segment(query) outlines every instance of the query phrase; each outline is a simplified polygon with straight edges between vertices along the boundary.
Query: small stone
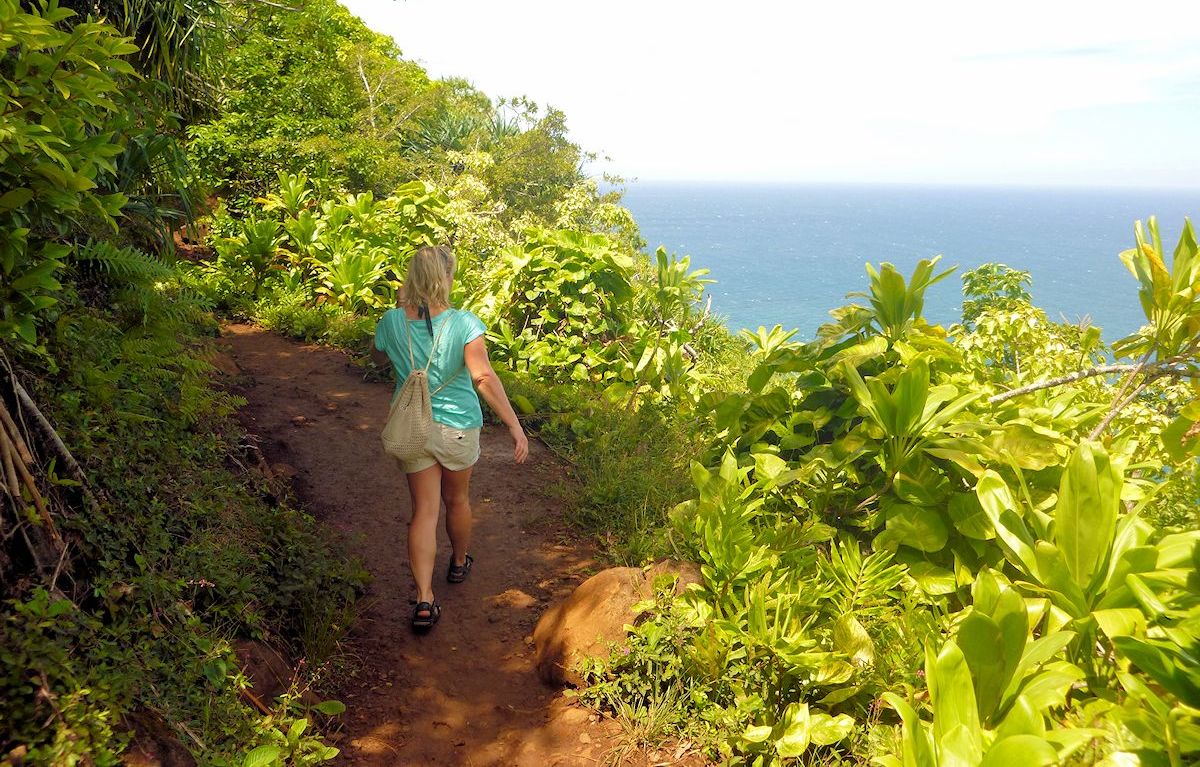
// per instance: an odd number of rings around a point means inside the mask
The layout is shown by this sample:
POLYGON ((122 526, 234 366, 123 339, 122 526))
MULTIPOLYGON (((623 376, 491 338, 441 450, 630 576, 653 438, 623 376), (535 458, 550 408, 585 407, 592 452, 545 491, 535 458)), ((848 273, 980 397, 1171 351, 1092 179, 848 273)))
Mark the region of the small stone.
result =
POLYGON ((230 377, 237 376, 241 374, 240 368, 229 353, 214 351, 207 355, 205 359, 217 372, 230 377))
POLYGON ((278 463, 271 466, 271 471, 275 476, 284 480, 290 480, 296 477, 298 473, 297 469, 290 465, 285 463, 278 463))
POLYGON ((581 732, 579 735, 579 742, 586 744, 591 744, 591 737, 585 732, 581 732))

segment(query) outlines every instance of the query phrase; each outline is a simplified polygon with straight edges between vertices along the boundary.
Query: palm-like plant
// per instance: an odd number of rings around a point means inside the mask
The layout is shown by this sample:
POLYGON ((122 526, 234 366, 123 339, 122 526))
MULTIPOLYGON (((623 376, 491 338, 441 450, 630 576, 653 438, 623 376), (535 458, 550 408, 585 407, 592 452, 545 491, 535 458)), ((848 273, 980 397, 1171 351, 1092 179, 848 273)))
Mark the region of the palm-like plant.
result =
POLYGON ((1160 361, 1195 354, 1200 347, 1200 246, 1190 221, 1186 220, 1169 269, 1166 263, 1156 219, 1151 217, 1144 229, 1141 220, 1135 223, 1136 247, 1121 254, 1121 259, 1139 282, 1139 299, 1149 324, 1146 328, 1123 340, 1113 348, 1123 356, 1150 355, 1160 361))
POLYGON ((316 263, 316 274, 321 283, 317 293, 348 309, 358 311, 379 308, 384 302, 378 291, 385 283, 389 268, 388 254, 383 248, 367 248, 358 242, 350 246, 338 249, 330 260, 316 263))
POLYGON ((954 271, 954 267, 935 274, 934 269, 941 257, 937 256, 931 259, 922 259, 907 282, 894 265, 885 262, 877 269, 869 262, 866 267, 870 280, 868 293, 852 293, 851 296, 868 298, 870 308, 863 317, 890 343, 903 338, 907 330, 922 317, 925 291, 931 286, 947 277, 954 271))
POLYGON ((463 114, 447 111, 442 111, 434 116, 422 121, 416 136, 412 141, 415 149, 422 150, 464 151, 470 148, 468 138, 481 129, 488 129, 490 133, 495 133, 495 126, 472 114, 463 114))
POLYGON ((263 204, 264 210, 269 211, 283 210, 290 218, 297 218, 312 198, 313 192, 310 186, 308 177, 305 173, 293 174, 281 170, 278 174, 279 192, 270 194, 259 201, 263 204))
POLYGON ((259 219, 252 216, 242 223, 240 235, 230 241, 235 253, 239 254, 242 261, 250 270, 252 281, 252 294, 257 297, 271 270, 277 266, 278 258, 282 252, 279 247, 281 240, 278 223, 269 219, 259 219))

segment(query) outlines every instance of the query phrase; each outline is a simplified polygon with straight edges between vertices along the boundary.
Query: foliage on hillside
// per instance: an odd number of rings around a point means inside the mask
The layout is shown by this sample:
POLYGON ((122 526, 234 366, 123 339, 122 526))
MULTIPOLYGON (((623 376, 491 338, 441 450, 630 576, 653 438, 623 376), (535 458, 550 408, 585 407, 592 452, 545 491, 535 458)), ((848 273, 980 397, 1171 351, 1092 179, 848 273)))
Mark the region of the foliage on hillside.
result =
MULTIPOLYGON (((53 2, 34 5, 2 0, 0 4, 1 76, 8 101, 0 117, 4 148, 0 158, 0 336, 3 473, 0 482, 0 709, 0 761, 6 764, 116 764, 136 728, 156 721, 211 764, 241 764, 243 752, 258 745, 295 764, 314 763, 337 753, 306 732, 308 712, 288 697, 259 712, 242 693, 247 684, 230 648, 235 639, 258 638, 286 644, 320 675, 346 625, 362 576, 304 513, 271 499, 262 476, 243 467, 249 456, 230 418, 238 400, 212 386, 203 338, 215 330, 197 296, 185 288, 171 258, 142 248, 161 248, 193 197, 177 135, 182 85, 200 74, 185 42, 175 35, 198 5, 179 3, 99 3, 118 26, 87 18, 53 2)), ((318 711, 335 714, 341 704, 326 702, 318 711)))
POLYGON ((582 152, 567 139, 564 114, 519 98, 496 104, 462 80, 433 81, 419 65, 403 59, 393 40, 373 32, 334 0, 312 0, 293 8, 267 3, 238 3, 226 9, 232 28, 213 97, 214 118, 190 128, 189 153, 203 182, 239 206, 273 188, 278 172, 307 173, 324 186, 385 196, 402 184, 421 177, 444 186, 468 164, 460 155, 483 152, 489 159, 478 178, 499 206, 497 213, 505 221, 550 209, 581 177, 582 152))
POLYGON ((1190 228, 1170 259, 1151 227, 1124 257, 1138 281, 1148 328, 1108 349, 1095 328, 1054 323, 1028 301, 1028 275, 994 264, 964 275, 964 322, 946 330, 921 318, 925 289, 948 274, 928 260, 907 278, 889 264, 870 268, 866 301, 838 309, 812 342, 797 344, 779 327, 733 340, 702 311, 703 273, 665 252, 647 259, 629 215, 576 178, 516 217, 511 185, 494 183, 504 158, 499 143, 445 141, 442 154, 409 155, 413 182, 366 197, 309 165, 307 179, 290 167, 236 217, 214 221, 216 260, 201 268, 197 288, 278 328, 359 348, 393 293, 408 252, 422 242, 453 241, 462 260, 455 298, 485 318, 492 350, 528 423, 571 458, 583 483, 576 518, 634 560, 672 550, 703 565, 704 586, 648 602, 627 651, 593 668, 586 699, 621 716, 641 738, 684 738, 712 755, 747 764, 853 760, 906 765, 1027 763, 1185 763, 1197 750, 1195 682, 1186 670, 1196 649, 1197 342, 1200 266, 1190 228))
POLYGON ((762 765, 816 751, 818 759, 836 759, 835 742, 888 765, 1109 763, 1184 764, 1200 749, 1193 660, 1200 642, 1197 403, 1200 255, 1189 225, 1172 259, 1165 258, 1153 222, 1123 258, 1137 278, 1148 325, 1114 347, 1120 363, 1107 366, 1095 331, 1051 325, 1021 297, 979 287, 980 274, 968 274, 968 323, 950 336, 920 319, 924 288, 940 277, 927 261, 907 281, 888 264, 871 272, 867 304, 845 307, 810 344, 766 343, 746 394, 707 394, 720 436, 694 471, 699 496, 671 512, 680 552, 702 563, 706 583, 677 601, 648 604, 630 653, 595 671, 590 699, 657 717, 664 731, 705 739, 722 753, 762 765), (898 741, 879 726, 881 698, 904 719, 898 741))
MULTIPOLYGON (((666 588, 645 604, 627 650, 591 668, 586 700, 617 715, 644 741, 678 738, 733 764, 874 763, 883 765, 1188 764, 1200 755, 1200 524, 1200 254, 1190 225, 1169 256, 1152 220, 1122 257, 1134 276, 1148 325, 1108 349, 1095 329, 1054 323, 1028 301, 1027 275, 994 264, 966 275, 963 323, 946 330, 922 319, 924 290, 948 274, 928 260, 906 277, 889 264, 868 267, 868 290, 804 344, 779 327, 734 339, 702 307, 704 271, 662 250, 647 258, 630 214, 583 177, 561 114, 518 99, 495 104, 460 81, 436 82, 330 0, 290 10, 273 3, 88 3, 116 26, 0 0, 1 74, 13 101, 0 117, 7 152, 0 157, 0 334, 14 371, 83 466, 76 478, 44 435, 31 434, 44 515, 29 488, 6 496, 0 714, 17 725, 2 742, 35 763, 113 762, 125 744, 130 714, 149 709, 209 761, 228 764, 253 745, 261 762, 311 763, 330 756, 287 699, 263 717, 243 704, 228 647, 232 637, 279 636, 318 666, 343 628, 358 576, 300 512, 264 501, 226 417, 235 401, 210 387, 198 355, 206 308, 253 317, 271 327, 361 351, 414 247, 450 241, 461 258, 454 298, 488 323, 490 348, 526 421, 575 465, 577 520, 632 562, 671 551, 701 564, 705 582, 674 598, 666 588), (226 198, 207 219, 213 256, 183 269, 149 250, 196 196, 196 178, 226 198), (176 139, 187 129, 191 167, 176 139)), ((14 385, 3 404, 19 411, 14 385)))
MULTIPOLYGON (((1018 750, 1042 764, 1134 758, 1178 765, 1200 745, 1188 664, 1196 642, 1197 400, 1200 257, 1188 225, 1173 259, 1164 257, 1153 222, 1124 258, 1138 279, 1148 325, 1114 346, 1115 364, 1094 328, 1052 324, 1011 285, 1024 282, 1000 265, 966 275, 965 323, 948 332, 921 319, 924 291, 949 273, 926 260, 907 279, 888 264, 871 268, 866 302, 843 307, 812 343, 797 344, 781 329, 746 335, 757 348, 743 389, 710 375, 716 356, 693 347, 713 331, 696 311, 704 280, 679 258, 626 256, 611 233, 529 228, 487 262, 464 252, 465 302, 487 320, 495 358, 507 364, 518 392, 537 392, 547 411, 518 395, 517 401, 550 440, 560 438, 582 465, 599 454, 607 471, 622 469, 614 454, 644 451, 645 432, 665 431, 686 447, 705 434, 710 444, 691 465, 696 497, 673 508, 668 527, 675 552, 702 564, 704 586, 645 604, 629 650, 592 669, 587 699, 662 737, 681 736, 733 761, 767 764, 796 759, 876 758, 881 764, 1000 764, 1018 750), (640 421, 640 431, 612 427, 615 411, 640 421), (1147 709, 1154 684, 1176 696, 1147 709), (932 735, 918 711, 931 703, 932 735)), ((404 249, 381 249, 366 284, 344 283, 340 293, 318 278, 322 257, 304 263, 301 242, 280 234, 261 307, 291 294, 296 311, 364 312, 363 334, 393 294, 387 271, 403 263, 404 249)), ((292 231, 308 210, 319 210, 320 236, 369 248, 370 220, 389 221, 389 199, 354 223, 336 212, 357 198, 280 213, 272 197, 278 232, 292 231)), ((579 520, 607 533, 657 527, 665 497, 641 487, 642 518, 628 525, 596 488, 628 484, 636 472, 607 483, 587 475, 596 509, 579 520)), ((452 200, 423 186, 424 206, 403 205, 420 219, 453 227, 452 200)), ((235 237, 227 263, 254 250, 235 237)), ((655 554, 652 534, 627 553, 655 554)), ((209 270, 218 282, 232 272, 229 265, 209 270)))

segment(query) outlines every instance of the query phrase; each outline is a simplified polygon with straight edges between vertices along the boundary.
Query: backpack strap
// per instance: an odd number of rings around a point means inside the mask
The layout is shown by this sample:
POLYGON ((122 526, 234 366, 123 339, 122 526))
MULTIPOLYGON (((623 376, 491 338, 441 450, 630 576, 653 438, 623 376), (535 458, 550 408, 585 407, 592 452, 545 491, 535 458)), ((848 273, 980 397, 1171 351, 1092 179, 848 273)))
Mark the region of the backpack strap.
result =
MULTIPOLYGON (((428 373, 436 352, 437 347, 451 319, 448 315, 443 321, 439 330, 431 345, 430 354, 427 363, 423 369, 423 372, 428 373)), ((415 360, 412 347, 411 338, 411 330, 408 326, 406 315, 405 318, 404 327, 410 359, 410 370, 415 370, 415 360)), ((435 391, 439 391, 446 385, 445 383, 435 391)), ((447 383, 454 378, 453 377, 446 382, 447 383)))
POLYGON ((431 398, 449 385, 462 371, 466 367, 464 363, 451 377, 444 382, 435 390, 430 394, 431 398))

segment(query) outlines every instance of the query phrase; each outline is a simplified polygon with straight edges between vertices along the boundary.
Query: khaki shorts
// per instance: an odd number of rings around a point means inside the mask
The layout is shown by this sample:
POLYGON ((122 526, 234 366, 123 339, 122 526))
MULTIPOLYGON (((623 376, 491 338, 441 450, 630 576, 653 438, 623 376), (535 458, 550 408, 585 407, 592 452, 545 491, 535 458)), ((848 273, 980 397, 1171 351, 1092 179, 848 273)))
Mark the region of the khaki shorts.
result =
POLYGON ((406 461, 397 459, 405 474, 417 473, 437 464, 450 471, 460 471, 471 467, 476 463, 480 455, 480 429, 457 429, 435 421, 429 440, 425 447, 426 454, 406 461))

